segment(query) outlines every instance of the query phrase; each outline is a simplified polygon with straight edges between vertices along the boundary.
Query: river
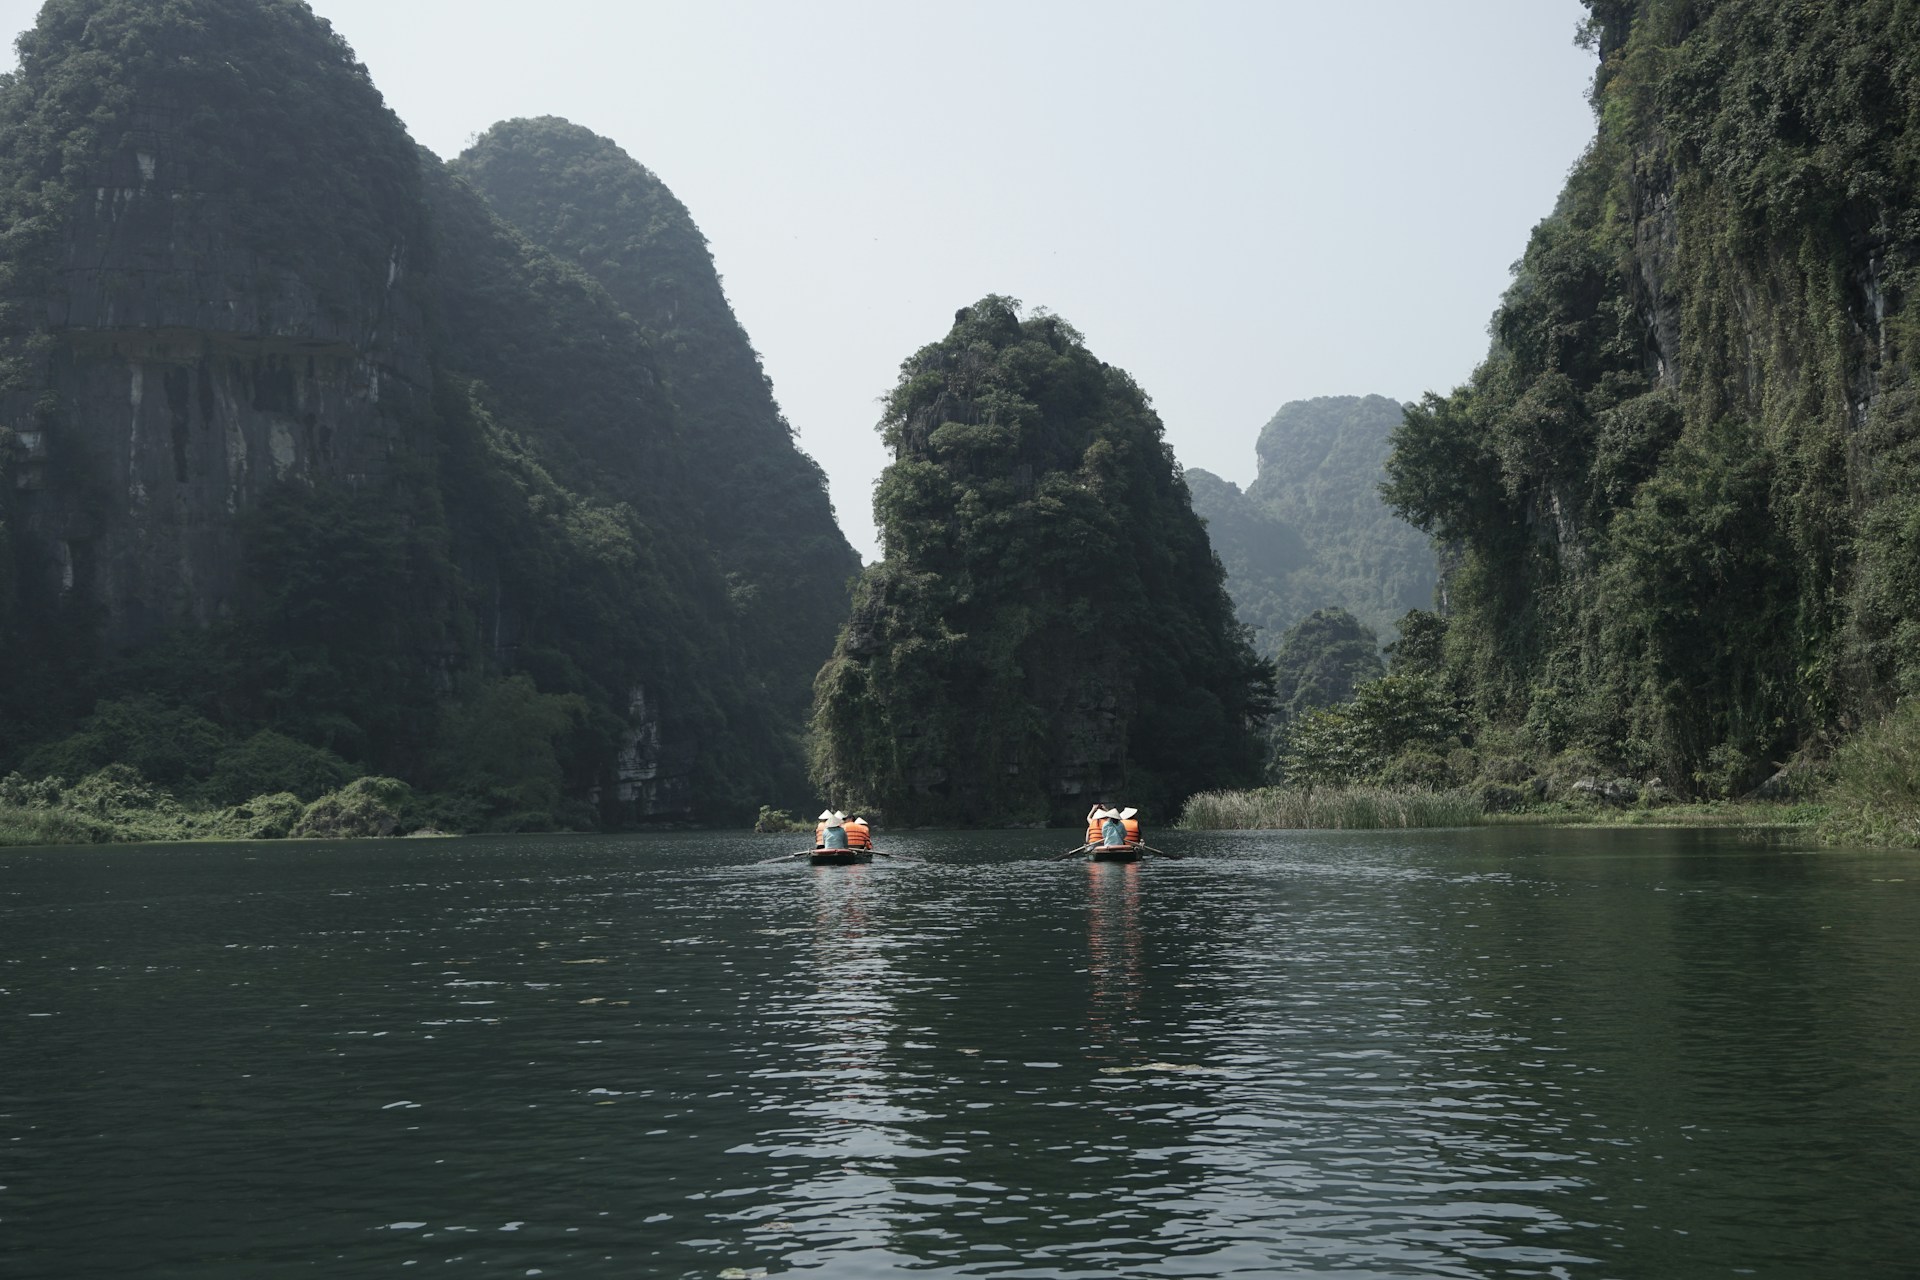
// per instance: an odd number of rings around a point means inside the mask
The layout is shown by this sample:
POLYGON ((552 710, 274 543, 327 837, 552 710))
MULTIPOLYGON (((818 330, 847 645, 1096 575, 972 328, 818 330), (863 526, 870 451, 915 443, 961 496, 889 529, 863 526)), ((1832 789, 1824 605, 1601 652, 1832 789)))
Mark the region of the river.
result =
POLYGON ((881 834, 881 848, 922 859, 846 868, 754 864, 794 841, 728 833, 0 851, 0 1274, 11 1278, 494 1275, 519 1277, 1048 1276, 1650 1277, 1915 1275, 1920 1257, 1920 858, 1794 849, 1732 831, 1506 829, 1415 833, 1169 833, 1156 840, 1187 858, 1128 866, 1045 860, 1072 836, 1049 832, 881 834))

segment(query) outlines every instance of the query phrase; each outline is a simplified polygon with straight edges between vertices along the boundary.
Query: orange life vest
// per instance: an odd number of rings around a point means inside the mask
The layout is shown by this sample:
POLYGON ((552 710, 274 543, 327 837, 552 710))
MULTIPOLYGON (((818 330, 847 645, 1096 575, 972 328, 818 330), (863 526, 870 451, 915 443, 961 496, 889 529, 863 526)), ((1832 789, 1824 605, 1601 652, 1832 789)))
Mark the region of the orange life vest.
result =
POLYGON ((1142 844, 1143 840, 1140 824, 1137 818, 1125 818, 1123 822, 1125 833, 1126 843, 1130 845, 1142 844))
POLYGON ((1089 821, 1086 833, 1086 844, 1099 844, 1102 838, 1102 822, 1098 818, 1089 821))
POLYGON ((849 847, 855 849, 870 849, 872 845, 870 829, 867 824, 850 822, 845 824, 849 847))

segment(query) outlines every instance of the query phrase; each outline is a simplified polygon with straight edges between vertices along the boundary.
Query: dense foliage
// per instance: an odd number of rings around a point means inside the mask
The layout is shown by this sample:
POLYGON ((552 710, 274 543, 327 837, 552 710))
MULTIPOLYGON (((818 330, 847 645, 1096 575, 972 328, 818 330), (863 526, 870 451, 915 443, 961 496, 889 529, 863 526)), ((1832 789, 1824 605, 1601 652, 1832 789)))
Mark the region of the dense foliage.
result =
POLYGON ((809 685, 846 616, 847 586, 861 566, 835 522, 820 470, 798 450, 746 335, 729 307, 704 239, 687 211, 658 178, 612 142, 568 121, 545 117, 502 122, 485 132, 452 166, 486 196, 496 211, 541 247, 592 276, 644 333, 684 431, 688 483, 701 497, 687 509, 729 580, 748 638, 752 663, 794 717, 805 716, 809 685))
POLYGON ((1295 787, 1356 782, 1436 788, 1456 786, 1471 779, 1472 763, 1457 764, 1448 757, 1462 747, 1463 722, 1453 698, 1442 682, 1429 676, 1393 674, 1360 684, 1349 701, 1310 710, 1290 723, 1285 736, 1280 773, 1295 787))
MULTIPOLYGON (((287 834, 286 814, 336 795, 336 828, 380 827, 399 792, 365 777, 401 779, 409 821, 459 829, 585 826, 656 816, 749 819, 763 800, 807 800, 801 737, 809 679, 829 640, 788 637, 776 659, 771 578, 786 574, 833 594, 851 566, 811 463, 795 450, 751 355, 669 378, 653 315, 643 324, 597 279, 505 224, 465 181, 413 146, 345 44, 298 0, 52 0, 21 43, 22 69, 0 81, 0 320, 7 429, 0 432, 0 772, 20 768, 60 796, 107 771, 97 817, 158 794, 185 816, 168 831, 234 834, 232 809, 272 799, 262 833, 287 834), (259 269, 250 279, 192 278, 239 297, 256 284, 311 301, 329 336, 378 334, 379 353, 428 378, 421 394, 384 413, 381 470, 369 475, 294 475, 246 501, 191 518, 235 522, 244 550, 233 591, 211 623, 164 618, 130 650, 101 644, 102 597, 60 586, 51 534, 23 518, 16 431, 40 421, 63 426, 56 439, 84 440, 46 371, 83 362, 58 304, 69 244, 91 209, 99 174, 141 174, 156 136, 186 183, 172 198, 211 262, 240 244, 259 269), (747 475, 794 500, 784 543, 713 545, 736 489, 701 485, 720 447, 734 487, 747 475), (759 405, 770 417, 718 444, 703 437, 735 402, 759 405), (406 306, 385 299, 400 279, 406 306)), ((627 265, 698 284, 681 251, 699 238, 681 209, 674 236, 647 241, 655 211, 603 208, 601 227, 629 239, 627 265)), ((78 451, 65 474, 84 502, 111 503, 78 451)), ((707 330, 732 324, 716 282, 702 304, 707 330)))
POLYGON ((30 780, 17 773, 0 778, 0 847, 15 845, 216 839, 345 838, 397 835, 424 829, 415 793, 403 780, 381 777, 358 777, 309 801, 292 792, 267 792, 233 804, 214 806, 184 801, 170 789, 147 780, 135 766, 116 762, 70 782, 56 774, 30 780))
POLYGON ((1359 684, 1385 674, 1375 633, 1344 609, 1332 608, 1316 610, 1284 633, 1276 657, 1276 719, 1284 725, 1312 710, 1349 700, 1359 684))
MULTIPOLYGON (((733 588, 701 531, 709 521, 679 419, 640 327, 597 282, 542 250, 500 220, 466 181, 430 166, 428 188, 442 237, 443 357, 453 376, 442 402, 451 525, 490 662, 525 672, 545 694, 583 696, 594 711, 581 719, 568 753, 584 767, 604 770, 629 728, 629 698, 638 689, 660 705, 663 738, 690 744, 691 789, 701 813, 748 821, 765 797, 807 799, 794 700, 746 641, 760 610, 755 599, 733 588)), ((781 455, 760 459, 743 448, 740 464, 779 468, 781 455)), ((576 795, 594 784, 576 771, 567 789, 576 795)))
POLYGON ((906 360, 880 425, 894 459, 878 486, 875 509, 886 556, 859 580, 852 618, 816 684, 816 776, 837 805, 882 808, 891 823, 1081 821, 1090 798, 1119 797, 1166 819, 1192 791, 1252 779, 1261 764, 1257 725, 1269 708, 1272 668, 1255 657, 1233 618, 1220 567, 1147 398, 1127 374, 1096 359, 1070 325, 1044 312, 1022 318, 1016 302, 990 296, 959 313, 949 334, 906 360))
POLYGON ((1458 552, 1447 582, 1445 669, 1484 727, 1538 757, 1581 752, 1611 767, 1704 795, 1744 792, 1798 752, 1815 752, 1920 690, 1920 396, 1913 375, 1916 333, 1909 299, 1920 278, 1920 10, 1902 0, 1779 4, 1764 0, 1590 0, 1589 35, 1603 56, 1593 89, 1599 130, 1550 217, 1537 227, 1492 325, 1493 349, 1467 385, 1414 406, 1396 434, 1389 494, 1396 507, 1458 552))
POLYGON ((1264 426, 1257 441, 1258 477, 1242 494, 1238 487, 1197 469, 1188 473, 1196 510, 1207 520, 1211 537, 1228 572, 1228 586, 1241 619, 1255 628, 1255 645, 1264 653, 1277 654, 1285 633, 1315 609, 1337 606, 1353 614, 1378 635, 1387 635, 1405 610, 1430 606, 1438 573, 1433 549, 1422 533, 1395 515, 1379 496, 1391 434, 1402 418, 1403 406, 1387 398, 1342 396, 1289 402, 1264 426))

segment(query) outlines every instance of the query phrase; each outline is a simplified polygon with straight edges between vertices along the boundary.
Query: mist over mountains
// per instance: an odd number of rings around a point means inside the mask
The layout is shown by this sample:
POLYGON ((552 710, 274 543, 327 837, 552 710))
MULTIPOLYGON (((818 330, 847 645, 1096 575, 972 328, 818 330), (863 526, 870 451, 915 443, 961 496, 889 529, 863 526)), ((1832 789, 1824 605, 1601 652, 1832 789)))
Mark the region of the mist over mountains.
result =
POLYGON ((1185 470, 1197 512, 1207 520, 1209 536, 1228 573, 1228 586, 1240 620, 1255 629, 1255 646, 1268 657, 1277 653, 1284 634, 1317 608, 1342 607, 1373 629, 1382 644, 1392 641, 1398 619, 1410 608, 1432 608, 1439 571, 1428 537, 1395 515, 1379 495, 1393 431, 1400 425, 1405 406, 1382 396, 1335 396, 1287 403, 1260 430, 1256 444, 1258 478, 1244 490, 1199 467, 1185 470))

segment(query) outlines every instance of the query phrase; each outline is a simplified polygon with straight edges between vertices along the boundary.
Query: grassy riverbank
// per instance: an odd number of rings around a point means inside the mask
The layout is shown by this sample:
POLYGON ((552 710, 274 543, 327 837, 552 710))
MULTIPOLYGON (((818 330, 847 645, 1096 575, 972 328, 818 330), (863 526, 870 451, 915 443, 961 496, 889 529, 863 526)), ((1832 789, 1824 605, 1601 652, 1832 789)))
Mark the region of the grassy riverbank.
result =
POLYGON ((1824 762, 1798 764, 1768 784, 1772 795, 1698 802, 1680 800, 1652 779, 1641 784, 1626 778, 1582 777, 1558 760, 1531 767, 1519 759, 1504 760, 1499 781, 1480 776, 1478 787, 1288 786, 1204 793, 1191 798, 1176 825, 1185 829, 1369 829, 1521 824, 1795 827, 1826 844, 1920 848, 1920 700, 1912 700, 1852 738, 1824 762))
POLYGON ((1275 787, 1244 791, 1206 793, 1192 797, 1176 825, 1185 830, 1273 829, 1399 829, 1507 825, 1786 826, 1818 828, 1831 819, 1832 807, 1821 803, 1752 801, 1616 806, 1573 800, 1548 801, 1517 810, 1489 811, 1479 794, 1467 789, 1439 790, 1375 787, 1324 787, 1309 789, 1275 787))
POLYGON ((1283 829, 1365 830, 1510 825, 1797 828, 1821 843, 1920 848, 1920 809, 1877 802, 1859 805, 1836 793, 1814 801, 1723 801, 1615 806, 1575 800, 1550 801, 1513 811, 1488 811, 1473 792, 1362 787, 1301 790, 1280 787, 1193 796, 1176 825, 1188 830, 1283 829))
POLYGON ((1188 801, 1176 826, 1185 829, 1360 829, 1448 827, 1474 825, 1486 816, 1478 797, 1466 790, 1401 789, 1357 786, 1306 788, 1270 787, 1247 791, 1223 791, 1198 794, 1188 801))

